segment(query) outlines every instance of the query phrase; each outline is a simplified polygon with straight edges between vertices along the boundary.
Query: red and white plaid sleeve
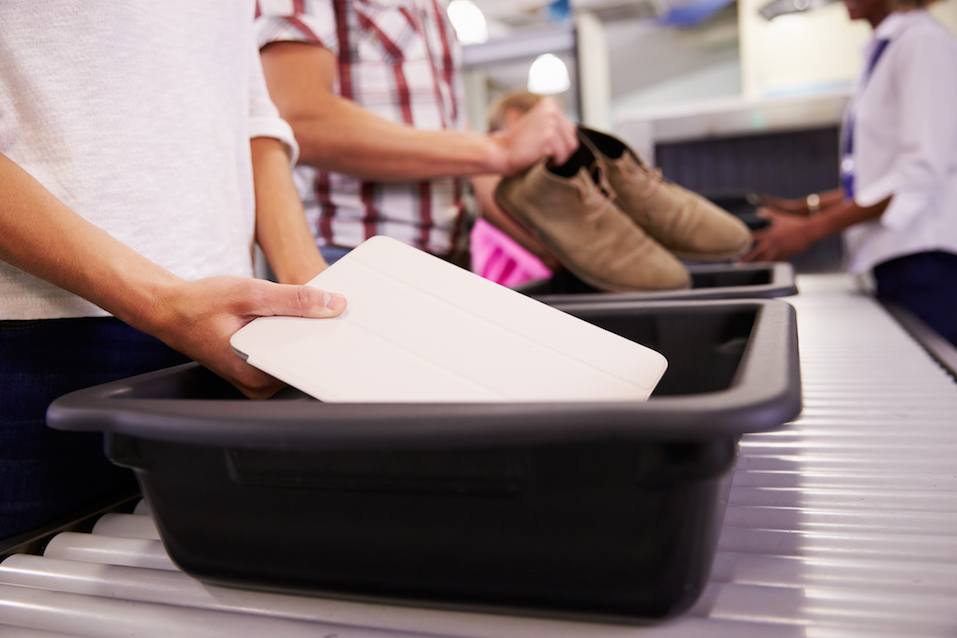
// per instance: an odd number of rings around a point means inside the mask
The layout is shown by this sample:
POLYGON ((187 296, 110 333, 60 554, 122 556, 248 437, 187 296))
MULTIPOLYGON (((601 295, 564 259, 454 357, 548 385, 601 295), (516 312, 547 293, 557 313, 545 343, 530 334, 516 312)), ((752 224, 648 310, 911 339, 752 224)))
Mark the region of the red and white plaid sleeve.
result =
POLYGON ((338 42, 333 0, 257 0, 256 36, 259 48, 275 42, 300 42, 318 45, 338 55, 338 42))

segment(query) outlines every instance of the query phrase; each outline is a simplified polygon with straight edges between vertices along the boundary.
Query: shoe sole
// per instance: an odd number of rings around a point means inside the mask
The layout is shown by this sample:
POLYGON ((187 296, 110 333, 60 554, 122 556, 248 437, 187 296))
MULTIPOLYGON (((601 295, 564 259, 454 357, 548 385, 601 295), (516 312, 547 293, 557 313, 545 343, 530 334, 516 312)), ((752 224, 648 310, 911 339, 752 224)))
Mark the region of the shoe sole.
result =
POLYGON ((750 248, 750 243, 735 251, 727 251, 710 253, 692 252, 687 252, 669 249, 670 252, 679 259, 685 261, 729 262, 737 261, 747 253, 750 248))
POLYGON ((506 187, 500 182, 494 192, 493 197, 497 205, 505 212, 510 215, 532 234, 542 241, 559 260, 562 265, 585 283, 601 291, 612 293, 645 292, 657 292, 663 290, 687 290, 690 286, 680 288, 652 289, 637 290, 633 288, 623 288, 601 280, 581 271, 571 263, 564 250, 557 246, 551 239, 541 232, 529 221, 525 215, 519 212, 504 201, 506 187))

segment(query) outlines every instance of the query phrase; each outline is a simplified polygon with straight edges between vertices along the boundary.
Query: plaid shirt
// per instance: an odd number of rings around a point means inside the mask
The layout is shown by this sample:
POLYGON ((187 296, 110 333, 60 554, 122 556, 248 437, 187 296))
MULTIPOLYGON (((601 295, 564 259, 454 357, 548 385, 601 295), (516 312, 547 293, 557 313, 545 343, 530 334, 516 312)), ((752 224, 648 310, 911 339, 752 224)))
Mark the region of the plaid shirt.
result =
MULTIPOLYGON (((257 22, 258 46, 284 41, 312 43, 326 48, 338 58, 337 94, 386 119, 429 131, 461 128, 461 93, 457 75, 459 51, 454 33, 438 0, 260 0, 257 22)), ((411 183, 380 183, 302 165, 296 168, 296 178, 310 223, 320 244, 352 247, 374 235, 383 234, 438 255, 449 255, 460 242, 463 222, 462 185, 459 179, 447 178, 411 183)))

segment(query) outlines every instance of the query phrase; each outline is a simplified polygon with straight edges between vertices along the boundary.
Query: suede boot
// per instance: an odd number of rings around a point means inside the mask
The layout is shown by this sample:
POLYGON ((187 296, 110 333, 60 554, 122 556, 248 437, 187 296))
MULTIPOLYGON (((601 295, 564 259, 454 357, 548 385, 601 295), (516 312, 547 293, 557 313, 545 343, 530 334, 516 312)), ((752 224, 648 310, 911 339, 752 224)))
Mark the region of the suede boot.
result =
POLYGON ((537 164, 522 174, 504 178, 495 190, 495 198, 500 207, 541 238, 564 266, 581 279, 594 287, 607 291, 668 290, 686 288, 690 285, 690 277, 684 266, 672 255, 629 219, 615 204, 602 187, 603 182, 593 153, 583 144, 565 164, 558 166, 544 162, 537 164))
POLYGON ((647 167, 629 147, 616 137, 579 126, 579 137, 583 145, 588 147, 595 156, 611 187, 619 207, 654 239, 681 259, 697 261, 732 261, 744 254, 750 246, 751 236, 746 225, 738 219, 697 194, 663 178, 660 172, 647 167))

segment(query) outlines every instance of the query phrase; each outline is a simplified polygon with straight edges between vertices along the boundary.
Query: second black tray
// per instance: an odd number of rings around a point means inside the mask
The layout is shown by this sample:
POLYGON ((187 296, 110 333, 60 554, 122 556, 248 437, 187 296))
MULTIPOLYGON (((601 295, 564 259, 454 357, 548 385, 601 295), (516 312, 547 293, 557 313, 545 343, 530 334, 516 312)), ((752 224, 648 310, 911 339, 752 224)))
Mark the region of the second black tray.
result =
POLYGON ((632 301, 773 298, 798 294, 793 269, 790 264, 782 262, 769 263, 698 265, 688 267, 692 281, 692 287, 686 290, 615 293, 602 292, 585 283, 567 271, 560 272, 549 279, 529 283, 516 289, 522 293, 549 304, 603 301, 632 301))

